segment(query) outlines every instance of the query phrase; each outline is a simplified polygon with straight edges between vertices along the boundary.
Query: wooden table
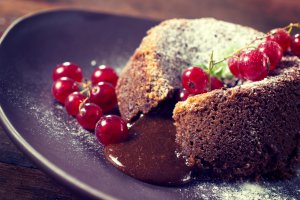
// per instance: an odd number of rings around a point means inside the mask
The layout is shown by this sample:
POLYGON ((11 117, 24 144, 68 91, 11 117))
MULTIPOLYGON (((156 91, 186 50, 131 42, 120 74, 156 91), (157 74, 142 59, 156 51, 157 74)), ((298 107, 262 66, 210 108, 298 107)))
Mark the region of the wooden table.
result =
MULTIPOLYGON (((62 8, 77 8, 93 10, 101 12, 161 20, 169 18, 180 17, 191 18, 208 17, 213 17, 255 27, 260 30, 266 31, 272 28, 285 25, 291 22, 300 22, 300 0, 233 0, 187 0, 183 1, 171 0, 166 1, 156 0, 57 0, 0 0, 0 35, 12 21, 21 16, 34 12, 44 10, 62 8)), ((0 125, 0 199, 80 199, 75 195, 54 181, 38 169, 29 161, 24 156, 11 142, 0 125)))

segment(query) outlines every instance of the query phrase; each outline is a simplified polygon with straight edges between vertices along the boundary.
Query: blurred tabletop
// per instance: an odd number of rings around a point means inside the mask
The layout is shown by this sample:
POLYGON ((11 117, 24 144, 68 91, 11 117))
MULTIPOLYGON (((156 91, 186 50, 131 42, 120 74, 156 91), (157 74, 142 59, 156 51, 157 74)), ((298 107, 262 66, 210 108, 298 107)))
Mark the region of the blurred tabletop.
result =
MULTIPOLYGON (((0 36, 13 21, 21 16, 40 11, 55 9, 73 8, 91 10, 105 13, 130 16, 158 20, 162 20, 172 18, 190 18, 211 17, 254 27, 262 31, 267 31, 272 28, 284 26, 292 22, 300 22, 300 0, 199 0, 170 0, 166 1, 156 0, 0 0, 0 36)), ((0 125, 0 200, 11 199, 82 199, 53 180, 41 171, 22 154, 9 139, 0 125)))

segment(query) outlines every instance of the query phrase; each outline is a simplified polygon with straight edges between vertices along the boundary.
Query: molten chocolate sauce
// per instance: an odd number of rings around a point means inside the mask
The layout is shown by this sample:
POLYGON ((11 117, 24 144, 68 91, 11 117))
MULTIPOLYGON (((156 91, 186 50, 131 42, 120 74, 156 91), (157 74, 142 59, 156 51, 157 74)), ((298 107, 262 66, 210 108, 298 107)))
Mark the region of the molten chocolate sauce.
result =
POLYGON ((107 146, 104 151, 105 153, 105 157, 116 167, 123 172, 137 179, 150 183, 160 185, 181 185, 191 180, 191 168, 186 165, 186 160, 176 155, 176 151, 177 147, 175 141, 175 127, 171 118, 155 115, 149 115, 141 118, 133 124, 129 131, 132 137, 126 142, 107 146))

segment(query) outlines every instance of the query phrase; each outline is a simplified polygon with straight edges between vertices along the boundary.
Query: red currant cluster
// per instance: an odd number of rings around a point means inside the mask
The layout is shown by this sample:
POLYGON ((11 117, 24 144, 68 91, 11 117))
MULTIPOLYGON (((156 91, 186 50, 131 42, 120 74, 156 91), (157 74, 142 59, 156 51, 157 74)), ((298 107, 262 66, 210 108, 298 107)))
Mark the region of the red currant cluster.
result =
MULTIPOLYGON (((228 57, 223 60, 215 63, 211 57, 210 66, 212 68, 218 63, 228 60, 228 66, 232 74, 239 79, 254 81, 258 81, 267 77, 269 72, 275 69, 283 57, 283 53, 289 51, 294 55, 300 57, 300 34, 297 34, 291 37, 290 33, 293 27, 300 28, 300 23, 295 23, 283 28, 274 29, 267 34, 266 37, 258 38, 252 42, 246 47, 235 52, 232 56, 228 57), (256 40, 265 40, 256 47, 251 46, 256 40)), ((182 81, 183 89, 180 94, 180 99, 185 100, 190 96, 221 88, 224 86, 222 81, 215 77, 211 77, 210 71, 207 72, 198 67, 190 67, 184 71, 182 75, 182 81)))
POLYGON ((102 65, 95 69, 91 76, 91 81, 82 81, 83 77, 81 68, 77 65, 69 62, 65 62, 57 66, 53 71, 52 78, 54 82, 52 88, 52 94, 56 100, 65 106, 67 113, 75 117, 80 125, 87 130, 95 130, 95 133, 99 141, 104 145, 121 142, 128 138, 128 129, 124 120, 120 117, 116 115, 108 115, 104 116, 103 113, 107 113, 113 110, 117 104, 117 100, 115 92, 115 87, 118 77, 115 71, 110 67, 102 65))

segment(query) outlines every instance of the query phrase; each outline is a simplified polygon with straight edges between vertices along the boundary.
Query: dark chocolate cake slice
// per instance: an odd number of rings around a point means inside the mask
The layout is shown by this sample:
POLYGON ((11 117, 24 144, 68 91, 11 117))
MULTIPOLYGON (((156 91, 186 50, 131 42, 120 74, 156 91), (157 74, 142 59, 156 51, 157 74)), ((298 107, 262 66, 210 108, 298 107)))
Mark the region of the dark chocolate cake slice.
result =
POLYGON ((216 90, 203 94, 188 98, 186 101, 177 103, 173 113, 177 133, 176 140, 181 147, 184 155, 186 155, 192 165, 213 170, 214 174, 218 175, 223 178, 232 178, 263 174, 274 172, 286 172, 295 164, 299 157, 300 135, 300 59, 296 57, 285 57, 278 68, 272 75, 261 81, 249 83, 231 88, 222 90, 216 90))

